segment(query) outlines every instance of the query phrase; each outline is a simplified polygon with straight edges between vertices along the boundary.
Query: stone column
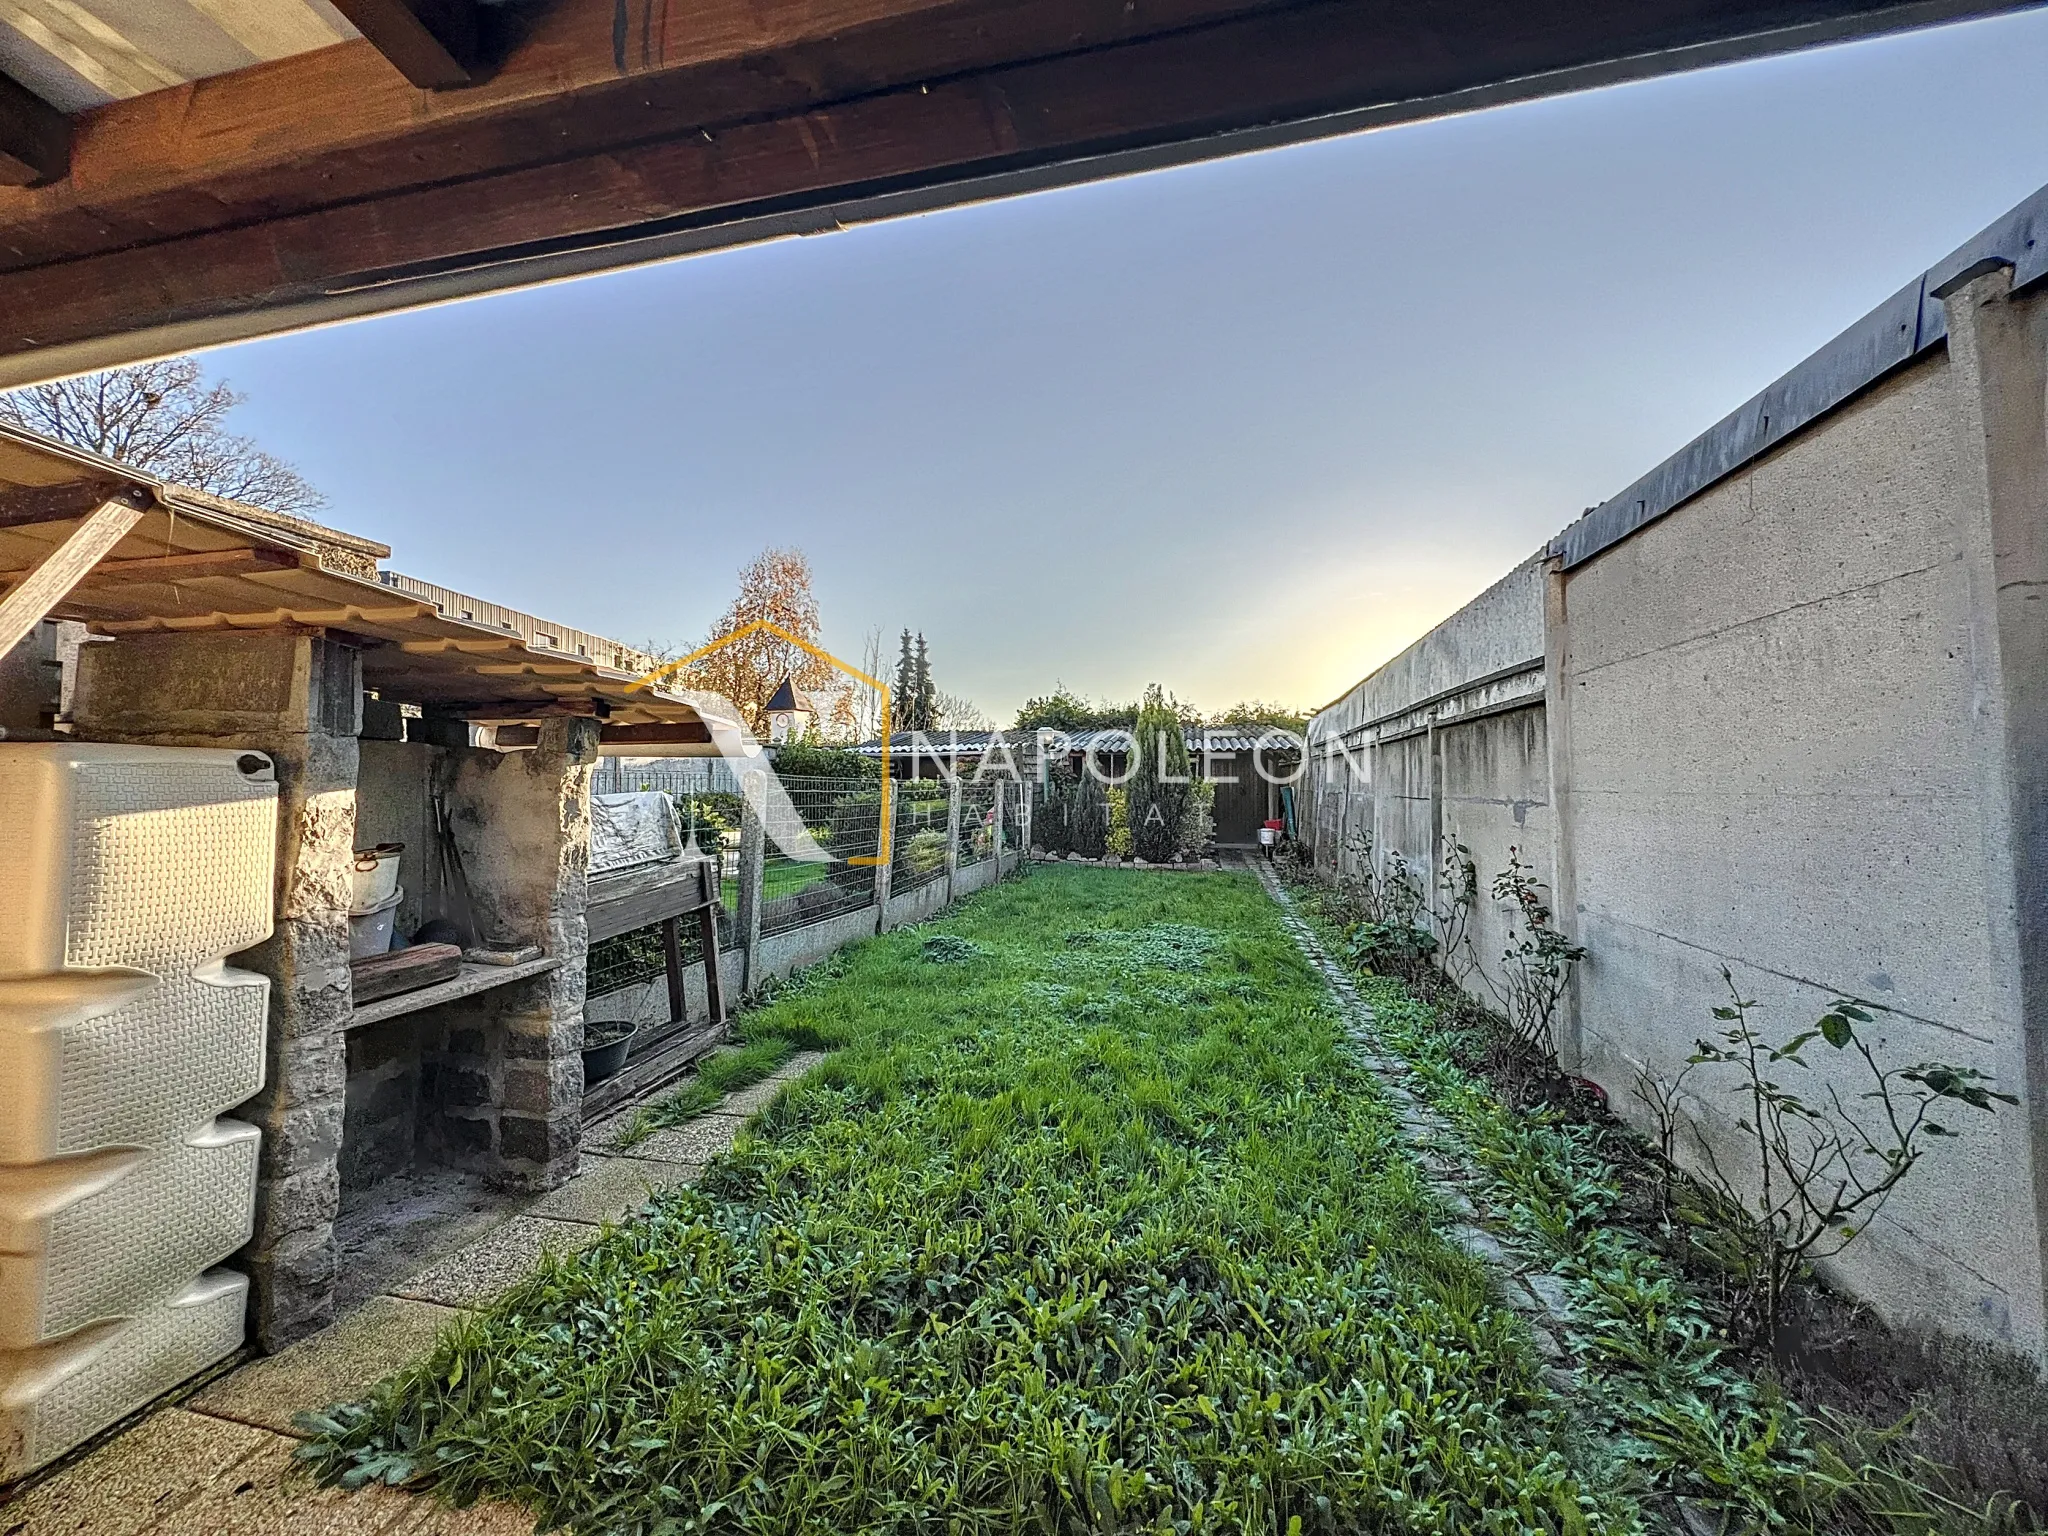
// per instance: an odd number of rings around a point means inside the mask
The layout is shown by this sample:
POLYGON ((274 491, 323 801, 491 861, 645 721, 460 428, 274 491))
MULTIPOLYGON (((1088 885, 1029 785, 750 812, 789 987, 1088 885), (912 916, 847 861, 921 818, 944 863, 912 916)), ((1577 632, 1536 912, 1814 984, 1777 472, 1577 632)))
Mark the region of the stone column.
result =
POLYGON ((333 1317, 339 1172, 346 1078, 344 1032, 352 1011, 348 942, 361 686, 358 652, 335 641, 309 633, 205 633, 130 637, 81 649, 74 718, 81 739, 260 750, 273 759, 280 788, 275 931, 270 939, 234 962, 272 978, 266 1088, 233 1114, 264 1131, 254 1236, 243 1258, 253 1280, 253 1329, 260 1347, 270 1351, 325 1325, 333 1317))
POLYGON ((1957 551, 1970 591, 1970 656, 1977 700, 1971 744, 1987 813, 1983 836, 1990 959, 2004 996, 2001 1011, 2013 1024, 2024 1083, 1999 1085, 2019 1094, 2030 1132, 2035 1231, 2033 1275, 2013 1277, 2012 1338, 2038 1360, 2048 1358, 2048 298, 2014 299, 2011 266, 1987 264, 1960 274, 1938 292, 1946 310, 1961 468, 1968 492, 1958 499, 1957 551))
POLYGON ((890 780, 890 765, 885 755, 883 763, 882 803, 878 807, 878 834, 877 851, 881 857, 874 870, 873 898, 876 906, 876 934, 887 932, 888 905, 890 900, 897 817, 897 788, 890 780))
POLYGON ((479 995, 474 1006, 449 1019, 427 1093, 447 1154, 480 1169, 505 1188, 540 1190, 556 1187, 575 1173, 581 1145, 583 1012, 586 976, 590 782, 598 754, 599 722, 574 716, 544 722, 535 748, 505 753, 483 748, 450 750, 446 762, 449 823, 469 892, 479 944, 537 945, 562 963, 550 973, 479 995))
MULTIPOLYGON (((1557 556, 1545 560, 1545 690, 1546 772, 1551 810, 1551 884, 1554 926, 1569 939, 1578 943, 1582 925, 1579 920, 1572 834, 1576 813, 1573 796, 1569 670, 1568 579, 1557 556)), ((1578 1071, 1583 1061, 1583 1034, 1581 1009, 1582 973, 1587 964, 1596 963, 1590 953, 1575 966, 1553 1027, 1559 1063, 1568 1070, 1578 1071)))

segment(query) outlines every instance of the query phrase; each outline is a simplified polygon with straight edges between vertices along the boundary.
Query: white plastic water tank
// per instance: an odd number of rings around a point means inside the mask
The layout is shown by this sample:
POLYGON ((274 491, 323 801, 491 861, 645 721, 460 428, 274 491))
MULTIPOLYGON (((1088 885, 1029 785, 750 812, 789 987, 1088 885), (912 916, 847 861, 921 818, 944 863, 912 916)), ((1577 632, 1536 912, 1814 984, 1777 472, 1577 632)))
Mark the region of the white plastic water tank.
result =
POLYGON ((260 753, 71 743, 0 743, 0 1481, 29 1471, 240 1346, 246 1277, 208 1269, 246 1242, 253 1223, 260 1132, 221 1115, 262 1087, 269 981, 224 962, 271 934, 278 791, 271 762, 260 753))

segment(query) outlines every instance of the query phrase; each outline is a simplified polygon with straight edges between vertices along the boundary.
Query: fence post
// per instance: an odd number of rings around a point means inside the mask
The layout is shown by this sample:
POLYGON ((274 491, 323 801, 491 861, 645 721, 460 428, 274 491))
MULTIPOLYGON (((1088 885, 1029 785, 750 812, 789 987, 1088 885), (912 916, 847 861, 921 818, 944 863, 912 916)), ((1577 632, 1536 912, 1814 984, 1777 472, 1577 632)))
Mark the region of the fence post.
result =
POLYGON ((1002 861, 1004 854, 1004 812, 1006 792, 1005 783, 1001 776, 993 779, 994 791, 991 828, 992 834, 992 848, 997 866, 995 880, 999 883, 1003 876, 1002 861))
POLYGON ((956 898, 956 879, 959 863, 959 846, 962 812, 961 777, 957 771, 948 778, 949 793, 946 864, 946 904, 950 906, 956 898))
POLYGON ((765 775, 759 770, 751 770, 743 786, 743 813, 738 874, 737 936, 741 947, 740 996, 745 997, 753 993, 757 978, 757 959, 760 942, 765 856, 765 831, 755 807, 756 798, 765 798, 765 775))
POLYGON ((1031 782, 1020 778, 1018 782, 1021 845, 1019 871, 1030 861, 1033 844, 1033 813, 1034 805, 1031 782))
MULTIPOLYGON (((894 825, 885 827, 881 819, 881 807, 878 804, 877 855, 886 852, 888 856, 876 864, 874 874, 874 899, 876 907, 875 931, 878 935, 886 931, 887 908, 890 897, 891 871, 895 853, 894 825)), ((898 799, 894 789, 885 797, 891 823, 898 820, 898 799)), ((889 774, 889 765, 885 757, 883 764, 884 776, 889 774)))

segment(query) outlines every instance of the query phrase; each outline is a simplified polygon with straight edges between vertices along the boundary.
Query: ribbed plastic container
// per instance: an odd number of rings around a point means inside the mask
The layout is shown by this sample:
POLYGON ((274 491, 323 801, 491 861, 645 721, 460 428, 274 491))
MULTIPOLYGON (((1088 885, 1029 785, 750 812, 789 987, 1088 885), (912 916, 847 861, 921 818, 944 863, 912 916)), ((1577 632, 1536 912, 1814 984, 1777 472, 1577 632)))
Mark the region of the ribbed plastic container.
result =
POLYGON ((278 806, 274 767, 262 753, 68 743, 0 744, 0 1482, 35 1468, 240 1347, 247 1278, 207 1269, 245 1244, 252 1229, 261 1139, 256 1127, 218 1116, 256 1094, 264 1081, 268 980, 224 963, 271 934, 278 806))
POLYGON ((262 1087, 269 979, 218 964, 158 983, 143 971, 68 972, 0 982, 0 1084, 6 1085, 5 1113, 0 1115, 0 1165, 36 1162, 106 1147, 167 1142, 252 1097, 262 1087))
POLYGON ((194 1275, 234 1253, 250 1238, 261 1137, 254 1125, 220 1119, 167 1148, 114 1148, 54 1163, 0 1169, 0 1350, 18 1350, 61 1337, 93 1322, 138 1315, 183 1289, 194 1275))
POLYGON ((272 932, 273 879, 277 830, 277 787, 271 761, 260 753, 67 743, 0 743, 0 935, 0 977, 36 976, 64 970, 139 969, 164 978, 189 973, 261 941, 272 932))
POLYGON ((128 1321, 91 1326, 63 1340, 28 1351, 0 1354, 0 1482, 7 1482, 45 1464, 194 1375, 226 1358, 242 1345, 248 1290, 246 1275, 215 1269, 195 1278, 171 1298, 128 1321))

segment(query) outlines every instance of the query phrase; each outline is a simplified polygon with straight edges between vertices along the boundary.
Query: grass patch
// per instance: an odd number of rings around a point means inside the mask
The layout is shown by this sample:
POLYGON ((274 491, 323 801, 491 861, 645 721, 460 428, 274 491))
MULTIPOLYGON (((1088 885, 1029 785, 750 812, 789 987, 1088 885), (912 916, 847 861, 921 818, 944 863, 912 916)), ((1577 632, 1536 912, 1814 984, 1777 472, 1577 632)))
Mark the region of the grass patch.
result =
POLYGON ((658 1130, 681 1125, 717 1107, 729 1094, 770 1078, 795 1052, 795 1046, 785 1037, 768 1035, 704 1057, 691 1080, 675 1092, 638 1109, 617 1142, 622 1149, 636 1145, 658 1130))
POLYGON ((781 996, 749 1019, 750 1041, 838 1052, 773 1104, 696 1190, 681 1190, 579 1254, 554 1259, 360 1404, 330 1412, 306 1453, 341 1481, 436 1482, 451 1498, 511 1497, 550 1523, 617 1532, 1603 1532, 1635 1529, 1634 1510, 1575 1459, 1521 1323, 1489 1294, 1486 1273, 1437 1234, 1444 1214, 1422 1184, 1376 1083, 1347 1058, 1329 999, 1257 884, 1239 875, 1157 877, 1055 868, 983 893, 943 922, 859 945, 829 977, 781 996), (944 935, 980 951, 937 968, 925 947, 944 935))

